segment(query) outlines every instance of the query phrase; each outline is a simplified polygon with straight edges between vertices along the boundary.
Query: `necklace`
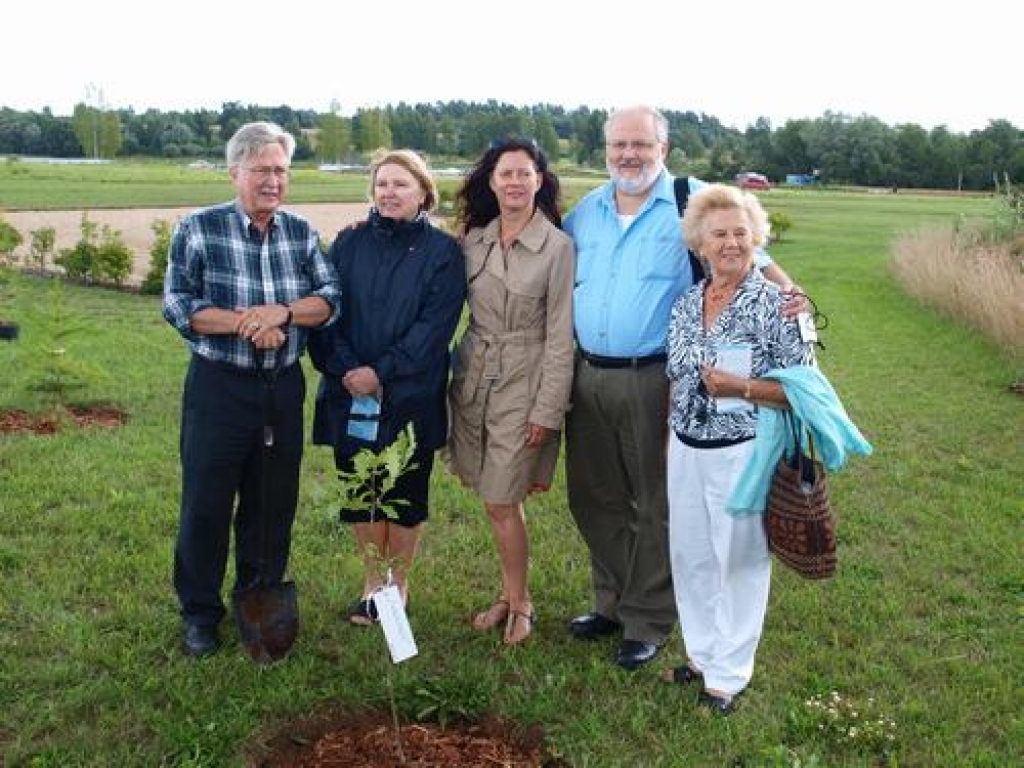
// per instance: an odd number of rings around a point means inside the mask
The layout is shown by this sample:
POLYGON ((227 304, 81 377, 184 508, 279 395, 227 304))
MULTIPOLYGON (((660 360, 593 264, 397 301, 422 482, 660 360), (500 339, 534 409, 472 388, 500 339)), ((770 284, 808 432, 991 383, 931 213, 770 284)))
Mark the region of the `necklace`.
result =
POLYGON ((735 292, 738 284, 726 284, 718 285, 712 283, 708 285, 707 296, 712 302, 718 303, 723 302, 732 296, 735 292))

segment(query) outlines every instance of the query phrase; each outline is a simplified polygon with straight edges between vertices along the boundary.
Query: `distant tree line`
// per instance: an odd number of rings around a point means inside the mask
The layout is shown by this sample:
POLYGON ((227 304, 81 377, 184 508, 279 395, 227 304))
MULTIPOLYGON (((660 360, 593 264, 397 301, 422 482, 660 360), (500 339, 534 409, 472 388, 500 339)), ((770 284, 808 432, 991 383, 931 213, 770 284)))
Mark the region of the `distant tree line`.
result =
MULTIPOLYGON (((340 115, 336 106, 328 113, 226 102, 221 109, 177 112, 108 110, 79 103, 70 117, 54 116, 50 110, 21 112, 0 107, 0 154, 66 157, 114 157, 219 158, 227 138, 244 122, 270 119, 292 132, 297 138, 296 160, 343 164, 364 161, 369 153, 383 147, 411 147, 438 159, 467 160, 475 157, 494 139, 509 135, 532 135, 554 160, 603 169, 603 124, 608 112, 581 107, 570 111, 551 103, 522 107, 491 101, 485 103, 453 102, 361 109, 351 117, 340 115)), ((827 112, 818 119, 791 120, 776 129, 764 118, 742 131, 722 125, 718 119, 701 113, 664 110, 670 124, 671 153, 667 164, 675 173, 692 172, 709 179, 729 179, 742 170, 756 170, 778 181, 793 173, 816 174, 822 182, 832 184, 978 190, 1024 179, 1024 132, 1005 120, 992 120, 986 128, 961 135, 942 127, 927 130, 911 123, 891 127, 872 117, 827 112)))

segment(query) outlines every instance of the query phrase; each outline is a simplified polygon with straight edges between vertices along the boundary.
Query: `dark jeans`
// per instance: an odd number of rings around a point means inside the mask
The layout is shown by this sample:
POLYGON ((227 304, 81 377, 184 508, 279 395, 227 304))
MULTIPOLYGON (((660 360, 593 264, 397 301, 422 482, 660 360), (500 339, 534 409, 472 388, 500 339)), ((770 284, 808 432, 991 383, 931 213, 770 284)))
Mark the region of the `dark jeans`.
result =
POLYGON ((209 625, 218 623, 226 613, 220 593, 226 570, 233 517, 235 540, 235 591, 246 589, 262 579, 265 584, 279 584, 286 572, 298 493, 299 470, 303 446, 303 402, 306 384, 299 363, 282 370, 272 386, 256 373, 214 363, 194 354, 185 379, 182 410, 180 445, 182 488, 180 519, 174 559, 174 584, 185 621, 209 625), (263 447, 264 398, 269 385, 271 401, 267 414, 273 426, 274 446, 263 447), (264 536, 266 561, 261 570, 261 540, 264 536))

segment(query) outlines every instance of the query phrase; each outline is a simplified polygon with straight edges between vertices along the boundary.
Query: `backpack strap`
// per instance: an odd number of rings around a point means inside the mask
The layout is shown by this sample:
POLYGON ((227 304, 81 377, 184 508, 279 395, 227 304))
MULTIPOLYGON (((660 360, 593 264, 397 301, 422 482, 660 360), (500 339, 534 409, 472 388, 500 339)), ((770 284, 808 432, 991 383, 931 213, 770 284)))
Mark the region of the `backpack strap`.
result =
POLYGON ((674 178, 674 192, 676 201, 676 205, 679 216, 682 217, 687 206, 689 194, 689 176, 674 178))
MULTIPOLYGON (((677 210, 680 218, 682 218, 688 202, 690 188, 688 176, 674 178, 673 184, 677 210)), ((706 273, 702 262, 693 251, 688 249, 688 254, 692 275, 693 284, 697 284, 700 280, 704 279, 706 273)))

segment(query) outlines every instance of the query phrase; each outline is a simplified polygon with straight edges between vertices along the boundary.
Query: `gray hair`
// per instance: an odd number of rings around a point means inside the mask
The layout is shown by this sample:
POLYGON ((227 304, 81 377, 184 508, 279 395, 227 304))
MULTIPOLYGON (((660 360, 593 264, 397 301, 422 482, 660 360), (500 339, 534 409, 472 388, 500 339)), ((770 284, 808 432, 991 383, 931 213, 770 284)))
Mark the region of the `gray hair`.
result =
POLYGON ((654 120, 656 137, 659 142, 667 145, 669 138, 669 125, 665 116, 656 108, 646 105, 635 105, 630 107, 620 108, 611 112, 604 125, 604 135, 607 140, 612 125, 617 119, 626 114, 636 113, 649 116, 654 120))
POLYGON ((768 216, 757 197, 750 193, 729 185, 718 183, 709 184, 690 196, 682 220, 682 229, 686 242, 690 248, 700 251, 704 243, 705 233, 704 225, 707 217, 712 211, 723 210, 744 210, 749 223, 753 244, 758 247, 765 243, 768 232, 768 216))
POLYGON ((284 150, 290 162, 295 148, 295 140, 293 136, 276 124, 269 122, 251 122, 243 125, 238 129, 227 143, 225 155, 228 166, 233 167, 257 156, 268 145, 279 144, 284 150))

